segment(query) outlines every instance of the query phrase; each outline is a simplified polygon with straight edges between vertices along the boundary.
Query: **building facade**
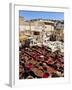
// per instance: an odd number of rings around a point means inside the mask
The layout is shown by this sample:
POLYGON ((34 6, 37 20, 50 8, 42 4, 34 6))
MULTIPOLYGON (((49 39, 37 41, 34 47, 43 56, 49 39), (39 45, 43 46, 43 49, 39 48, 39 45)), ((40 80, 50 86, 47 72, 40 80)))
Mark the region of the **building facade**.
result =
POLYGON ((54 35, 55 33, 57 40, 60 40, 60 36, 62 39, 64 35, 63 31, 64 27, 63 28, 64 23, 58 22, 56 22, 56 25, 54 21, 49 20, 45 20, 39 19, 31 20, 27 21, 23 19, 25 18, 21 17, 19 19, 19 28, 20 34, 23 33, 23 36, 26 36, 28 40, 29 38, 31 41, 31 45, 41 45, 47 43, 50 39, 50 35, 53 34, 54 35))

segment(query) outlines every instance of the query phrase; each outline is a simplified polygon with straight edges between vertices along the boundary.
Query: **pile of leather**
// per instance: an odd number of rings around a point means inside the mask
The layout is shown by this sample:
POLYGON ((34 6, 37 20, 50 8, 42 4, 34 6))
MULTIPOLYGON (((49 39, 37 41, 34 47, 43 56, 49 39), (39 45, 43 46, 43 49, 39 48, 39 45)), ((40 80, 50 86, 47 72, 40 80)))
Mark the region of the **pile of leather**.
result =
POLYGON ((46 46, 40 46, 42 47, 38 46, 33 46, 31 47, 26 47, 20 48, 19 53, 19 79, 25 79, 40 78, 51 78, 56 77, 54 78, 59 77, 64 77, 64 53, 63 53, 58 50, 54 52, 52 52, 51 48, 50 48, 46 46))

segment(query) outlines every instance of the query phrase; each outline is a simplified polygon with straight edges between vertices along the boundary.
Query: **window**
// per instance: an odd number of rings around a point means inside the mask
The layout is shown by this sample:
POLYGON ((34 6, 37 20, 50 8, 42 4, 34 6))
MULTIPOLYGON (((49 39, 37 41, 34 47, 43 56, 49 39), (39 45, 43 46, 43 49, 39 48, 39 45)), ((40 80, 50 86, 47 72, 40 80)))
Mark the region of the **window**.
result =
POLYGON ((34 32, 34 35, 40 35, 40 32, 34 32))

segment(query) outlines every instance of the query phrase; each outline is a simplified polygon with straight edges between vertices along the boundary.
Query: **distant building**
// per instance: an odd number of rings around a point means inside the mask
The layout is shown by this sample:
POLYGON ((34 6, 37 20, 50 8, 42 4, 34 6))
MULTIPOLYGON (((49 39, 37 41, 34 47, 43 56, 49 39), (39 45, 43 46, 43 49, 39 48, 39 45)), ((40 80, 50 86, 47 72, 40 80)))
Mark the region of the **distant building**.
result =
POLYGON ((23 17, 19 17, 19 31, 22 32, 24 31, 24 18, 23 17))
POLYGON ((64 21, 58 21, 57 23, 56 21, 55 31, 57 40, 63 40, 64 38, 64 21))

